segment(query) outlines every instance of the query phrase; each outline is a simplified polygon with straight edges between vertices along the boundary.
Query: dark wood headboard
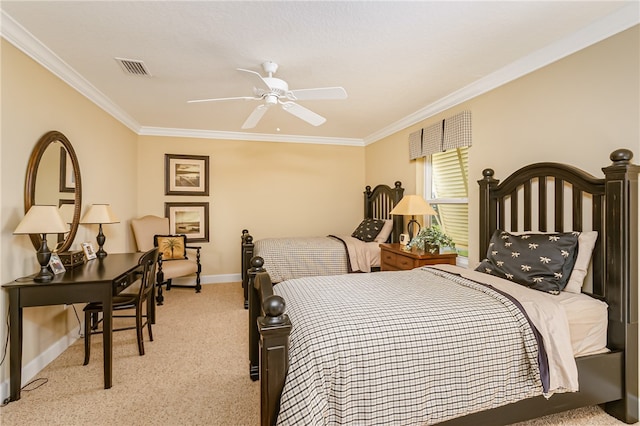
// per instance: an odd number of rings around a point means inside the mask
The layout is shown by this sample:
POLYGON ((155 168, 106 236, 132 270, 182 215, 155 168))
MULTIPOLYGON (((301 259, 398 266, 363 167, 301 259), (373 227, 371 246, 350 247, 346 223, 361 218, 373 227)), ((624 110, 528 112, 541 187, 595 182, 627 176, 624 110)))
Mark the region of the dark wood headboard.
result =
POLYGON ((637 413, 638 407, 638 175, 640 167, 631 163, 633 153, 626 149, 618 149, 609 156, 613 164, 603 168, 604 178, 597 178, 572 166, 555 163, 538 163, 523 167, 501 182, 494 178, 494 171, 488 168, 483 171, 483 179, 479 180, 480 190, 480 219, 479 242, 480 253, 486 253, 492 235, 496 229, 511 231, 554 231, 558 232, 592 230, 598 231, 599 236, 593 251, 592 264, 593 271, 592 294, 605 300, 609 304, 608 349, 624 351, 625 357, 626 396, 620 404, 631 406, 613 407, 614 411, 628 411, 637 413), (564 219, 571 218, 570 224, 564 219))
POLYGON ((364 194, 364 218, 387 219, 393 219, 393 229, 390 242, 395 243, 399 242, 399 237, 403 229, 403 220, 402 216, 389 214, 395 206, 403 197, 404 190, 400 181, 396 181, 393 188, 383 184, 377 185, 372 191, 370 186, 366 186, 364 194))

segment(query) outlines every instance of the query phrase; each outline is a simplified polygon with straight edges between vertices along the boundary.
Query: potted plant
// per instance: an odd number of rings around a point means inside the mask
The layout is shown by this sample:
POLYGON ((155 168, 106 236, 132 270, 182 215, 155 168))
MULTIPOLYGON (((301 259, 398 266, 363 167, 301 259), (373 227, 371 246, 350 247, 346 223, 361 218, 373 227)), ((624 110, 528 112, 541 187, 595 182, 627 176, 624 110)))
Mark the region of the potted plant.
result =
POLYGON ((422 228, 416 236, 406 245, 407 251, 414 247, 420 250, 427 251, 431 253, 438 253, 441 247, 449 247, 454 248, 455 244, 453 240, 441 230, 438 225, 434 225, 422 228))

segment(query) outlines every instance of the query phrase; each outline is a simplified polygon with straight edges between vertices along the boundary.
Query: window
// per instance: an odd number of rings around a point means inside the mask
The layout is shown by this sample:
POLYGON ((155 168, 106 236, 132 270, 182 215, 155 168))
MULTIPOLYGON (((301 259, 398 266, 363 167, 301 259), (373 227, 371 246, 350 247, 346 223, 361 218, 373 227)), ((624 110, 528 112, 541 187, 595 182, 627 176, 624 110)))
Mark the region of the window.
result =
POLYGON ((461 256, 468 257, 468 147, 463 147, 433 154, 427 157, 425 172, 425 198, 437 212, 437 216, 431 218, 432 224, 438 224, 444 232, 454 240, 457 252, 461 256))

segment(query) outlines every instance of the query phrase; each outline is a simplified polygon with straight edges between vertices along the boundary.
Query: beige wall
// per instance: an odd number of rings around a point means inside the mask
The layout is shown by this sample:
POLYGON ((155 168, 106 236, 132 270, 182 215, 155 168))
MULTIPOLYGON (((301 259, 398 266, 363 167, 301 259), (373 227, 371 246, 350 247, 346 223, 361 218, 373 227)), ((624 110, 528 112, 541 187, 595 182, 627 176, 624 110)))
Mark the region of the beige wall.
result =
POLYGON ((408 135, 412 132, 463 110, 470 110, 472 114, 473 145, 469 154, 469 199, 470 263, 476 262, 480 256, 478 246, 478 197, 476 181, 482 178, 482 170, 489 167, 494 169, 496 178, 501 179, 522 166, 537 161, 551 161, 569 163, 586 170, 596 176, 603 176, 600 168, 610 164, 609 153, 618 148, 628 148, 634 152, 634 163, 640 162, 640 30, 637 26, 494 90, 448 110, 366 147, 366 180, 386 179, 390 176, 404 176, 408 193, 413 193, 408 182, 422 179, 416 166, 408 157, 408 135))
POLYGON ((256 239, 287 236, 313 236, 351 233, 362 218, 362 195, 364 188, 364 150, 360 147, 218 140, 163 137, 139 137, 139 163, 137 208, 140 215, 149 214, 164 216, 164 202, 208 202, 210 211, 210 243, 202 243, 203 275, 240 274, 239 246, 242 229, 248 229, 256 239), (165 153, 204 155, 210 156, 210 196, 164 196, 164 157, 165 153))

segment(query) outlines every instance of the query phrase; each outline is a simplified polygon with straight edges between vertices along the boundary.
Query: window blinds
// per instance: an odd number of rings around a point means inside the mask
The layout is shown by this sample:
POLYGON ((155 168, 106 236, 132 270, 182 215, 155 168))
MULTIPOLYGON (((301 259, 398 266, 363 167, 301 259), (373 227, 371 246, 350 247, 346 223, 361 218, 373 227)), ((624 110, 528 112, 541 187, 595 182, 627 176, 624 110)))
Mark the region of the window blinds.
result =
POLYGON ((472 145, 471 134, 471 111, 464 111, 460 113, 445 119, 426 128, 424 128, 410 134, 409 139, 409 153, 412 160, 448 150, 472 145))

